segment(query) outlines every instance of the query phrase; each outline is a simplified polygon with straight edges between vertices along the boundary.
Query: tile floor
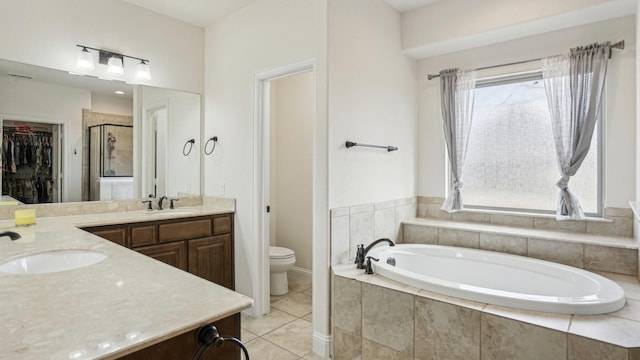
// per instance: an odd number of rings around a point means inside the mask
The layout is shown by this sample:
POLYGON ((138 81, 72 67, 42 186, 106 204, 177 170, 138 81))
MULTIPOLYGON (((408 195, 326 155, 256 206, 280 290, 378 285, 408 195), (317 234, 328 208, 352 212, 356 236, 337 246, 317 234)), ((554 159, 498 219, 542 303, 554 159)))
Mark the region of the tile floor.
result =
POLYGON ((312 346, 312 308, 311 301, 312 297, 311 284, 312 283, 289 277, 289 292, 282 296, 271 296, 271 314, 255 319, 242 313, 242 330, 241 339, 246 344, 251 360, 321 360, 322 358, 311 352, 312 346))

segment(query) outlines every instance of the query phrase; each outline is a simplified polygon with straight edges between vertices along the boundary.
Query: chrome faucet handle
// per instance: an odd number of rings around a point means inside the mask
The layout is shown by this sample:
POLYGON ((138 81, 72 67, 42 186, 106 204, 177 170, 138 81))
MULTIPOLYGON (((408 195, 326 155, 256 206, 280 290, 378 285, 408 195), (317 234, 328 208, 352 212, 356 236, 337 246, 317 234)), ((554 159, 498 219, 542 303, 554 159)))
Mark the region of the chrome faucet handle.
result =
POLYGON ((372 269, 372 265, 371 261, 372 259, 376 261, 376 262, 380 260, 371 256, 367 256, 367 259, 365 269, 365 274, 374 274, 373 270, 372 269))
POLYGON ((179 201, 179 199, 177 198, 173 198, 169 199, 170 201, 170 209, 174 209, 174 201, 179 201))
POLYGON ((152 200, 142 200, 142 203, 146 203, 148 204, 147 209, 147 211, 151 211, 153 210, 152 205, 152 200))

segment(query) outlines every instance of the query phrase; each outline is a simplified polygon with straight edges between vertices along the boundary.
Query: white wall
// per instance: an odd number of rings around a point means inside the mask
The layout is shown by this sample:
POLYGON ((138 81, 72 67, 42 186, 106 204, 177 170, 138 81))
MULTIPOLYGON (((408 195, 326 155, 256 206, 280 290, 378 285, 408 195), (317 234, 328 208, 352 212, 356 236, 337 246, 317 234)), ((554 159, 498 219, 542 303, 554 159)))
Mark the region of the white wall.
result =
POLYGON ((82 109, 91 107, 91 96, 90 91, 38 82, 34 80, 28 80, 4 76, 0 76, 0 116, 12 120, 20 120, 57 123, 64 124, 64 145, 65 156, 63 164, 63 201, 80 201, 82 188, 82 109))
POLYGON ((276 128, 275 142, 271 143, 270 149, 275 153, 276 163, 271 165, 271 171, 276 173, 275 192, 270 194, 272 208, 272 213, 276 218, 272 225, 275 229, 275 245, 293 249, 296 255, 296 267, 308 270, 312 270, 312 167, 313 133, 313 74, 309 72, 271 81, 271 90, 276 90, 275 109, 275 118, 270 119, 272 128, 276 128))
MULTIPOLYGON (((423 196, 443 197, 445 193, 446 158, 444 141, 442 131, 439 86, 439 80, 426 81, 426 75, 436 73, 445 68, 474 68, 536 58, 568 52, 569 48, 594 42, 626 40, 628 44, 635 44, 635 16, 621 18, 592 24, 502 43, 425 59, 419 62, 420 99, 419 144, 419 178, 418 195, 423 196)), ((622 51, 615 51, 609 63, 607 78, 606 96, 605 163, 605 207, 628 207, 628 201, 635 198, 635 155, 632 150, 635 146, 635 90, 636 55, 633 48, 622 51)), ((482 13, 478 13, 478 18, 482 18, 482 13)))
POLYGON ((219 141, 215 153, 205 159, 205 178, 204 195, 222 195, 236 199, 237 211, 235 219, 236 265, 236 290, 254 298, 253 287, 263 274, 256 267, 257 260, 254 251, 257 239, 255 212, 258 205, 254 203, 255 192, 254 179, 254 137, 259 135, 254 130, 254 75, 258 73, 315 56, 315 31, 316 23, 315 2, 311 0, 262 0, 222 19, 206 29, 205 125, 204 138, 218 135, 219 141))
MULTIPOLYGON (((110 50, 132 56, 149 59, 153 78, 145 84, 202 93, 204 70, 203 29, 132 5, 121 1, 105 0, 36 0, 26 1, 0 0, 0 58, 67 71, 75 69, 77 44, 110 50)), ((129 71, 129 63, 125 63, 125 71, 129 71)))
POLYGON ((111 96, 102 94, 92 93, 91 96, 91 102, 90 109, 94 112, 96 112, 112 114, 128 116, 133 116, 133 99, 130 97, 111 96))
POLYGON ((330 208, 378 202, 416 196, 416 138, 417 98, 416 63, 401 52, 401 16, 383 0, 336 0, 329 2, 328 30, 329 108, 330 208), (385 150, 356 147, 347 150, 344 143, 348 140, 362 143, 397 146, 399 150, 390 153, 385 150))
MULTIPOLYGON (((204 145, 200 143, 200 124, 201 120, 200 113, 201 108, 200 95, 191 93, 144 86, 142 90, 142 110, 162 104, 167 104, 167 112, 168 130, 166 142, 166 193, 160 190, 159 196, 179 197, 188 194, 200 194, 200 159, 204 145), (196 140, 189 153, 190 144, 185 148, 185 143, 190 139, 196 140), (187 157, 183 154, 183 150, 188 153, 187 157)), ((149 129, 146 125, 136 123, 133 125, 143 129, 149 129)), ((135 139, 144 144, 146 134, 142 134, 143 139, 135 139)), ((146 115, 142 115, 142 122, 147 121, 146 115)), ((146 150, 152 147, 143 145, 146 150)), ((143 191, 140 193, 145 194, 150 191, 143 191)), ((145 181, 138 181, 139 185, 145 181)))

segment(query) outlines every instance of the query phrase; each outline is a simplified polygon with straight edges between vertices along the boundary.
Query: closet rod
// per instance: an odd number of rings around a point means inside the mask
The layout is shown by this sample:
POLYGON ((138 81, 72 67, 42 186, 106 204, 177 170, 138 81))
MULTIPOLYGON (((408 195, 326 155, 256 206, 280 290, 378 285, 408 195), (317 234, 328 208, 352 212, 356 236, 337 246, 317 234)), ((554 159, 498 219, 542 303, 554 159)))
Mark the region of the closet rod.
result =
MULTIPOLYGON (((483 70, 501 67, 522 64, 541 60, 543 58, 534 58, 536 59, 531 59, 527 60, 508 63, 477 68, 476 70, 483 70)), ((625 42, 626 41, 622 40, 612 45, 611 44, 611 48, 623 50, 625 46, 625 42)), ((439 74, 428 74, 427 77, 428 80, 431 80, 440 76, 439 74)), ((608 56, 611 57, 611 54, 608 56)))

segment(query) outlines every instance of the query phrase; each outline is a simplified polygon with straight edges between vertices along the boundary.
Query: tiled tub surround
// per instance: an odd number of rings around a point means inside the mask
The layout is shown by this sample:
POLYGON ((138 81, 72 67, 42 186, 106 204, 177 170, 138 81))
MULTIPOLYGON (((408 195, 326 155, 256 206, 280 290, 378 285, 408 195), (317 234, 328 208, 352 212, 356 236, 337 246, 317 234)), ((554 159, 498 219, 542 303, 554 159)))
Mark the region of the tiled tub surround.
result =
MULTIPOLYGON (((12 220, 0 221, 0 229, 17 231, 23 238, 14 242, 5 237, 0 238, 0 262, 27 254, 60 249, 89 249, 103 252, 109 255, 104 261, 79 269, 54 273, 27 275, 13 275, 0 273, 0 340, 0 359, 24 360, 29 359, 73 359, 115 358, 196 328, 202 324, 219 320, 251 306, 252 300, 247 297, 80 230, 77 226, 105 225, 125 222, 148 221, 159 218, 153 213, 140 210, 136 211, 46 218, 38 217, 36 225, 25 228, 15 228, 12 220)), ((194 216, 227 213, 233 210, 208 206, 192 207, 194 216)))
POLYGON ((638 276, 638 245, 633 237, 633 221, 631 209, 608 208, 605 212, 607 218, 599 220, 593 219, 581 221, 557 221, 551 216, 532 216, 485 212, 466 211, 450 214, 439 210, 442 203, 440 198, 418 198, 419 218, 403 221, 404 242, 456 246, 503 252, 547 260, 593 271, 604 271, 628 275, 638 276))
POLYGON ((378 238, 388 238, 395 242, 402 242, 402 221, 415 219, 417 206, 416 198, 406 198, 382 202, 358 205, 331 209, 331 241, 332 265, 343 264, 355 259, 356 248, 357 244, 369 244, 378 238))
POLYGON ((511 309, 448 297, 394 282, 378 275, 365 275, 352 264, 333 266, 332 324, 334 339, 334 359, 411 359, 415 360, 432 359, 472 359, 619 360, 640 360, 640 286, 634 277, 603 273, 626 289, 627 303, 623 309, 607 315, 587 316, 552 314, 511 309))

